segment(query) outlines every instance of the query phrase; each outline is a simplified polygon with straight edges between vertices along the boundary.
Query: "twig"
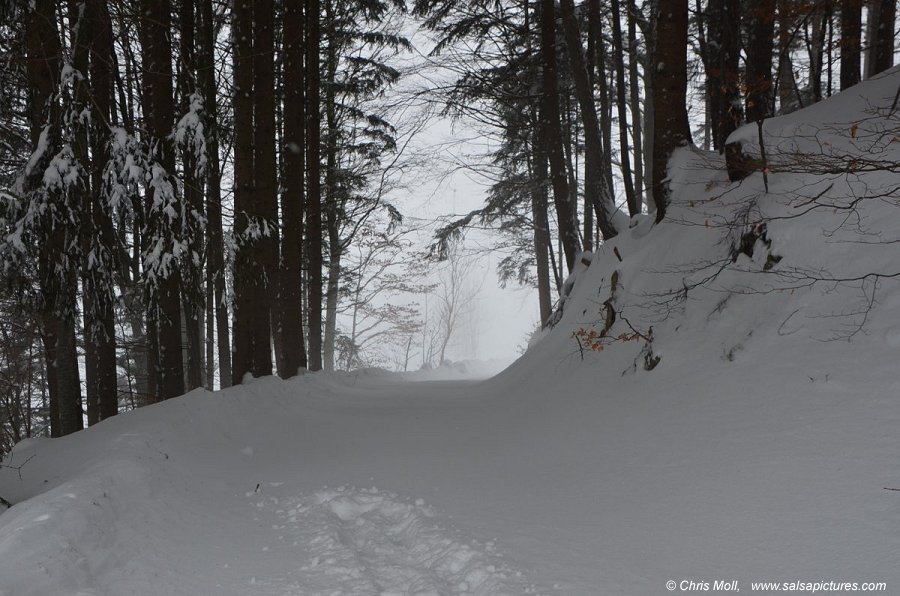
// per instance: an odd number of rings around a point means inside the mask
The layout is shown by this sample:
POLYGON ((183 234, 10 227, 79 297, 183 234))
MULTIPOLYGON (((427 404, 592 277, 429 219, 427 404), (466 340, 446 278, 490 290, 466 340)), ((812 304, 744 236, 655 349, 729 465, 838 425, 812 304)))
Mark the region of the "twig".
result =
POLYGON ((760 147, 760 152, 762 164, 762 169, 765 192, 768 194, 769 190, 768 177, 768 168, 764 142, 763 127, 764 119, 760 118, 757 122, 758 130, 758 140, 760 147))
POLYGON ((635 337, 642 339, 646 342, 650 343, 653 341, 652 334, 652 327, 649 328, 647 333, 645 334, 640 331, 634 327, 626 317, 619 311, 619 316, 628 326, 632 331, 635 337))
POLYGON ((583 360, 584 362, 584 347, 579 337, 574 333, 573 333, 572 337, 574 338, 578 346, 582 362, 583 360))
POLYGON ((22 480, 21 469, 32 459, 37 455, 33 454, 18 466, 14 466, 5 464, 0 464, 0 468, 7 468, 11 469, 16 470, 18 474, 19 480, 22 480))
POLYGON ((8 509, 12 507, 12 503, 7 500, 1 496, 0 497, 0 505, 4 506, 8 509))
POLYGON ((900 100, 900 85, 898 85, 898 88, 890 110, 888 114, 889 118, 891 116, 897 107, 898 103, 898 100, 900 100))
POLYGON ((884 490, 900 492, 900 488, 886 487, 884 487, 884 490))

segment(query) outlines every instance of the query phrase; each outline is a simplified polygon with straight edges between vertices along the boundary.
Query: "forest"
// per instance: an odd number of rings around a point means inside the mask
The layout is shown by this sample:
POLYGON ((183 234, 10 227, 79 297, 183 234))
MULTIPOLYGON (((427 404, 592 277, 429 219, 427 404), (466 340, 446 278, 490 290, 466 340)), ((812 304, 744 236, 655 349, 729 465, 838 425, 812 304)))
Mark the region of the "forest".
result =
POLYGON ((763 168, 727 139, 737 128, 812 105, 892 67, 896 48, 896 3, 892 0, 559 0, 140 0, 136 2, 5 0, 0 5, 0 406, 0 454, 27 436, 63 436, 125 411, 172 398, 199 387, 218 390, 257 377, 381 364, 367 352, 374 344, 395 352, 421 351, 421 362, 441 363, 454 312, 449 293, 437 297, 439 320, 426 322, 412 297, 390 304, 390 296, 436 293, 425 273, 431 263, 450 258, 468 228, 486 228, 505 253, 497 273, 503 281, 531 286, 539 297, 541 325, 546 325, 580 255, 611 240, 643 216, 664 222, 669 204, 667 161, 675 148, 690 145, 723 153, 733 180, 763 168), (391 199, 416 167, 442 171, 441 154, 409 149, 436 117, 466 123, 479 137, 465 164, 490 180, 482 207, 434 226, 431 245, 414 247, 403 236, 404 216, 391 199))

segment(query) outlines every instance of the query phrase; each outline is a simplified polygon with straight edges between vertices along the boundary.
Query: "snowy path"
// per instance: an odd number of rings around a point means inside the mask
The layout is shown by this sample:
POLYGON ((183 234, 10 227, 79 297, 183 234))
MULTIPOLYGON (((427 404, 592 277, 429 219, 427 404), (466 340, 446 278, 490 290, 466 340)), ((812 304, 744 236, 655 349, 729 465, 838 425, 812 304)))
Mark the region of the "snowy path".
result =
POLYGON ((551 596, 625 596, 662 593, 671 578, 739 579, 747 592, 750 581, 789 577, 900 582, 896 561, 900 513, 894 493, 883 489, 900 479, 895 447, 900 415, 895 399, 900 383, 883 392, 858 392, 866 371, 831 366, 828 383, 811 383, 823 375, 809 362, 799 371, 779 355, 756 351, 754 360, 713 371, 701 385, 675 366, 637 377, 610 377, 611 392, 600 393, 594 372, 571 362, 568 392, 561 392, 553 376, 519 371, 487 383, 410 383, 399 379, 311 376, 286 382, 265 379, 217 394, 201 392, 115 418, 69 438, 19 445, 13 464, 31 457, 20 481, 13 469, 0 469, 0 494, 19 504, 0 515, 0 596, 496 596, 532 594, 551 596), (722 388, 752 386, 759 392, 752 398, 722 388), (757 375, 760 365, 772 373, 772 382, 757 375), (852 410, 845 407, 846 395, 854 395, 852 410))
POLYGON ((36 496, 0 516, 0 596, 120 596, 124 595, 245 596, 496 596, 559 593, 538 583, 498 545, 474 529, 482 524, 464 518, 459 524, 445 508, 455 500, 453 486, 465 493, 477 493, 480 482, 468 486, 458 473, 473 462, 472 451, 460 454, 454 432, 475 420, 470 383, 387 383, 356 387, 308 378, 292 386, 268 379, 231 393, 230 397, 202 394, 135 412, 68 439, 19 446, 16 457, 27 457, 29 447, 51 449, 28 463, 22 483, 16 479, 4 489, 17 503, 33 492, 36 496), (425 504, 439 494, 427 486, 442 486, 442 508, 425 504), (396 408, 423 398, 430 403, 426 408, 396 408), (9 575, 10 570, 32 569, 34 573, 9 575), (360 486, 387 486, 393 491, 355 487, 360 486), (435 465, 443 452, 445 466, 435 465))
POLYGON ((285 552, 304 551, 297 567, 280 578, 250 578, 250 589, 254 594, 365 595, 387 596, 420 595, 498 595, 534 593, 534 589, 521 579, 523 574, 505 568, 493 545, 468 541, 433 518, 435 513, 420 500, 409 504, 393 494, 371 489, 338 488, 333 490, 322 490, 305 497, 280 498, 255 495, 250 504, 256 509, 255 520, 270 520, 270 526, 277 538, 273 547, 263 547, 265 552, 280 550, 282 559, 285 552))

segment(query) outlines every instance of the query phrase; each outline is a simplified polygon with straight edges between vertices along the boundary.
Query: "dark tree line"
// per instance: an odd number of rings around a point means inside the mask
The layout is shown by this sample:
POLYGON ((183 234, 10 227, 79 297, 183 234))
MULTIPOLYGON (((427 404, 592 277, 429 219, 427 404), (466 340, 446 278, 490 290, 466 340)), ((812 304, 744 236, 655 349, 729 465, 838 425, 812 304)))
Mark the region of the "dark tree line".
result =
POLYGON ((813 103, 891 67, 896 46, 896 2, 889 0, 414 0, 199 0, 113 0, 3 0, 0 4, 0 219, 3 287, 0 297, 0 403, 5 442, 34 434, 64 435, 131 407, 179 396, 189 389, 241 383, 247 374, 292 377, 301 370, 332 369, 341 340, 336 316, 362 274, 348 270, 349 247, 382 235, 367 226, 374 216, 395 224, 400 215, 385 201, 383 178, 399 148, 397 125, 378 104, 402 75, 390 60, 410 47, 399 23, 421 23, 434 35, 434 52, 455 75, 449 86, 427 94, 449 116, 469 119, 493 142, 480 168, 492 181, 485 206, 440 229, 437 245, 444 248, 470 224, 496 227, 498 242, 510 251, 500 264, 502 278, 537 286, 543 323, 550 317, 554 294, 585 251, 618 234, 636 217, 666 218, 668 161, 673 149, 693 143, 722 152, 736 127, 813 103))
POLYGON ((2 428, 15 438, 44 433, 60 437, 128 408, 177 396, 192 388, 241 383, 245 374, 289 376, 323 367, 323 272, 353 237, 339 231, 389 207, 372 187, 372 173, 395 147, 394 127, 367 106, 399 77, 388 61, 410 44, 384 26, 404 13, 402 2, 320 0, 106 2, 87 0, 25 2, 9 0, 2 3, 2 187, 3 333, 19 329, 42 349, 11 339, 2 363, 10 378, 28 380, 27 396, 18 380, 10 389, 2 428), (17 316, 35 324, 12 325, 17 316))
POLYGON ((613 218, 616 208, 630 216, 651 212, 658 222, 665 217, 668 200, 666 165, 674 148, 695 142, 723 152, 729 135, 738 127, 815 102, 859 82, 864 58, 867 77, 891 67, 896 38, 894 22, 895 2, 852 0, 648 0, 641 2, 618 0, 467 0, 418 0, 414 8, 439 39, 433 54, 443 55, 459 75, 443 102, 448 113, 476 120, 498 146, 481 168, 490 169, 493 186, 484 207, 446 225, 438 235, 441 247, 473 223, 497 226, 503 235, 501 246, 518 248, 501 263, 501 277, 537 285, 543 322, 549 317, 554 279, 557 291, 579 252, 615 235, 625 220, 613 218), (454 43, 469 42, 475 55, 453 53, 454 43))

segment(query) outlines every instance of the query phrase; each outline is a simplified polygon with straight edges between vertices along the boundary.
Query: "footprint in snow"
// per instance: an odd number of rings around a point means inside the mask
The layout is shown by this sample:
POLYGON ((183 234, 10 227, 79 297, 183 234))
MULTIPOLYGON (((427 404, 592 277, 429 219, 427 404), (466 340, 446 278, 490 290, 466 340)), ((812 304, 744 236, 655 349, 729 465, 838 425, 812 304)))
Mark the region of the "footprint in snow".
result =
POLYGON ((510 569, 492 546, 464 540, 457 532, 440 523, 432 510, 420 500, 410 503, 389 492, 341 487, 281 502, 276 513, 281 517, 281 530, 293 530, 283 539, 305 547, 309 553, 306 562, 291 575, 296 587, 311 595, 400 596, 498 596, 537 592, 535 586, 525 581, 522 573, 510 569))

